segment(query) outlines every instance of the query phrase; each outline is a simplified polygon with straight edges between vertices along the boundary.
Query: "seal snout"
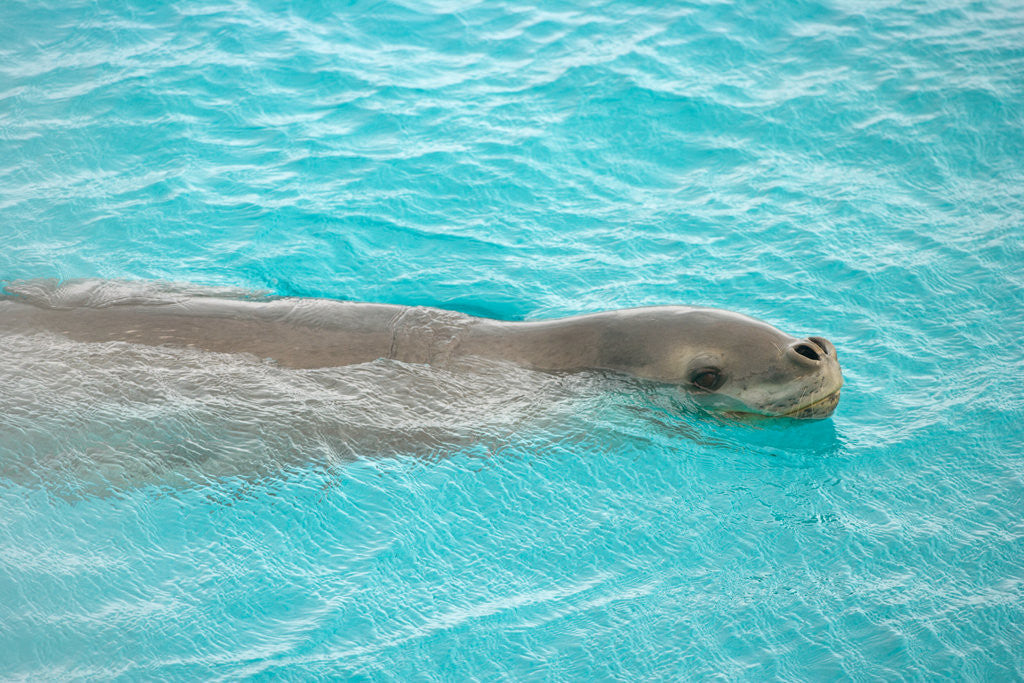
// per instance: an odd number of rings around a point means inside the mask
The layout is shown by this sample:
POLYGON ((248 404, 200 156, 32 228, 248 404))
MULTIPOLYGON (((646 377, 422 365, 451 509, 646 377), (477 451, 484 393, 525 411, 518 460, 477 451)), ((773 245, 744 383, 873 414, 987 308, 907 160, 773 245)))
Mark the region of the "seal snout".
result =
POLYGON ((826 358, 830 357, 834 359, 836 355, 835 347, 825 338, 816 336, 812 336, 805 339, 796 341, 788 349, 789 355, 793 356, 797 362, 818 364, 826 358))

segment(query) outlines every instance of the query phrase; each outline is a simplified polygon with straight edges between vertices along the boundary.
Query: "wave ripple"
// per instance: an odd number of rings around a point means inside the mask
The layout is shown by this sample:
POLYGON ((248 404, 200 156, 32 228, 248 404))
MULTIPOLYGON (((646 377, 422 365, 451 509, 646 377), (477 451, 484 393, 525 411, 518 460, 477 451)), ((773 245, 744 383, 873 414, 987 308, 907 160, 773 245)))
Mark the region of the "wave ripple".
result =
POLYGON ((254 676, 465 679, 904 678, 1024 678, 1024 450, 1021 446, 1024 306, 1024 50, 1024 14, 1019 3, 851 2, 650 4, 635 0, 527 5, 500 0, 156 2, 152 0, 4 0, 0 11, 0 279, 77 278, 187 282, 278 294, 439 306, 504 319, 538 318, 628 306, 685 302, 737 309, 797 333, 826 333, 842 353, 847 384, 835 419, 801 426, 723 424, 681 411, 676 397, 607 376, 552 377, 494 364, 465 373, 385 362, 325 371, 290 371, 252 359, 18 334, 0 335, 0 677, 42 679, 254 676))

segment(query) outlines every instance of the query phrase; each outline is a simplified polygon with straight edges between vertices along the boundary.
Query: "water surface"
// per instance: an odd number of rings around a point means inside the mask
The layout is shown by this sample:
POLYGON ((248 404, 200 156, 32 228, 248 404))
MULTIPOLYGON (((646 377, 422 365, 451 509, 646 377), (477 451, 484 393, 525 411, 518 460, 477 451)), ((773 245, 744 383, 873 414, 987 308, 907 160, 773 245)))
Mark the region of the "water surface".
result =
POLYGON ((86 277, 190 283, 290 295, 437 306, 504 319, 536 319, 630 306, 676 303, 725 307, 767 320, 793 334, 824 334, 838 346, 847 382, 837 414, 824 423, 740 425, 685 411, 671 395, 609 376, 546 376, 497 364, 468 373, 387 362, 318 371, 290 371, 249 358, 12 334, 0 341, 0 676, 34 678, 350 677, 375 679, 852 678, 1024 678, 1024 465, 1021 331, 1024 327, 1024 13, 1016 2, 639 3, 372 2, 5 1, 0 11, 0 280, 86 277))

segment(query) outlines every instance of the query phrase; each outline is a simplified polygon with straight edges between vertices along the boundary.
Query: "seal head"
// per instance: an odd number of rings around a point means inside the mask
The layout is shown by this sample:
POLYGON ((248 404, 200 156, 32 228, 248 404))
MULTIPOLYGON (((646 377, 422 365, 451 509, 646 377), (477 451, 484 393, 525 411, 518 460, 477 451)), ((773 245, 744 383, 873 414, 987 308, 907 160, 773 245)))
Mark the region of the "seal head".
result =
POLYGON ((736 313, 714 309, 689 309, 673 311, 663 309, 659 314, 660 321, 652 321, 647 341, 632 348, 646 348, 646 364, 624 370, 638 376, 678 385, 699 405, 717 412, 798 418, 825 418, 833 413, 838 403, 843 380, 835 346, 821 336, 794 337, 762 321, 736 313))
POLYGON ((761 320, 725 310, 682 306, 658 306, 602 312, 546 321, 506 322, 480 320, 469 327, 460 344, 463 353, 507 360, 538 369, 552 371, 597 369, 610 370, 679 387, 696 404, 716 412, 802 418, 825 418, 835 410, 843 381, 835 347, 821 336, 796 338, 761 320))

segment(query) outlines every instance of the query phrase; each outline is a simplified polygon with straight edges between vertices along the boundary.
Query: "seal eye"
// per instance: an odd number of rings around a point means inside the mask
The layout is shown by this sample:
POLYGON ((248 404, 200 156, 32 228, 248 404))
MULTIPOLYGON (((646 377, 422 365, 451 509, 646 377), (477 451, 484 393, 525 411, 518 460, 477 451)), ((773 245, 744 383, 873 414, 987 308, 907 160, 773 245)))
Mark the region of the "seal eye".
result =
POLYGON ((718 388, 722 382, 722 377, 720 371, 713 368, 699 370, 691 379, 692 384, 700 388, 708 391, 712 391, 718 388))

